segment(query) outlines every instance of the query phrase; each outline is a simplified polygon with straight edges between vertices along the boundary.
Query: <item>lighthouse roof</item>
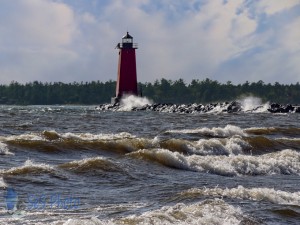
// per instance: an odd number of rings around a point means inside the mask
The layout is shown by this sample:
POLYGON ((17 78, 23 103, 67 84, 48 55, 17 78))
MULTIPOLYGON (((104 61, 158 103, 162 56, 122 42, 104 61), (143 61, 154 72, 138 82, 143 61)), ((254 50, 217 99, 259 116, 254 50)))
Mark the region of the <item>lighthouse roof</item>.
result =
POLYGON ((134 38, 130 35, 129 34, 127 31, 126 35, 123 36, 122 39, 132 39, 134 38))

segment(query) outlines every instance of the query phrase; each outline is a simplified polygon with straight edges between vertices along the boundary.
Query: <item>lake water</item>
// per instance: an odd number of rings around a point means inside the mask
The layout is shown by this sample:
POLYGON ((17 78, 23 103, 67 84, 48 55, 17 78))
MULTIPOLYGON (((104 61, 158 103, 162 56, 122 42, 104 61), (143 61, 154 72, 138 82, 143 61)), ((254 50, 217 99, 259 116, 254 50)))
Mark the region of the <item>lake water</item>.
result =
POLYGON ((300 114, 242 113, 181 114, 150 112, 122 112, 100 111, 91 106, 0 106, 0 224, 152 224, 300 224, 300 114))

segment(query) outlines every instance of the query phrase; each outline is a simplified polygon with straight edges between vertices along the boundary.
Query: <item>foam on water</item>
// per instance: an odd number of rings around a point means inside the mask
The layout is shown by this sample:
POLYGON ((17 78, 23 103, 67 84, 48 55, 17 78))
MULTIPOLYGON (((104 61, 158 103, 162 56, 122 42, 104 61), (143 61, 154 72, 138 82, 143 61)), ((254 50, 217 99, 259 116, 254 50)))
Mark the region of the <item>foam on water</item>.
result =
MULTIPOLYGON (((187 170, 193 170, 193 169, 188 160, 184 155, 177 152, 171 152, 170 150, 164 149, 152 149, 150 150, 146 149, 142 149, 135 152, 127 154, 138 158, 142 158, 151 160, 156 161, 162 164, 170 167, 182 169, 187 170)), ((194 169, 196 172, 196 168, 194 169)))
POLYGON ((106 221, 100 220, 96 217, 93 217, 89 219, 69 219, 66 221, 60 224, 65 225, 115 225, 115 223, 111 221, 106 221))
POLYGON ((109 140, 122 139, 131 138, 135 138, 136 136, 129 134, 131 133, 124 132, 120 132, 122 133, 112 134, 99 134, 81 133, 78 134, 72 133, 59 134, 60 137, 66 139, 73 139, 89 141, 102 140, 109 140))
MULTIPOLYGON (((99 133, 101 134, 81 133, 59 133, 53 130, 49 130, 51 131, 44 131, 41 133, 32 133, 17 135, 13 135, 5 137, 4 136, 0 136, 0 141, 5 142, 22 141, 51 141, 59 139, 65 139, 84 140, 88 141, 101 140, 111 140, 120 139, 131 138, 135 138, 136 136, 129 134, 131 133, 123 132, 115 134, 105 134, 99 133)), ((0 142, 0 148, 2 147, 0 142)))
POLYGON ((70 219, 64 222, 63 225, 88 225, 133 224, 137 225, 142 224, 150 224, 157 225, 162 224, 166 225, 177 224, 183 225, 187 224, 192 225, 212 225, 210 224, 219 225, 235 225, 239 224, 243 221, 254 222, 251 224, 255 224, 255 221, 252 221, 244 215, 242 211, 239 207, 235 207, 231 205, 220 199, 213 199, 191 204, 179 203, 175 205, 171 206, 165 206, 159 209, 145 212, 140 215, 132 215, 115 219, 107 220, 101 220, 95 217, 79 219, 70 219))
POLYGON ((129 95, 122 97, 120 104, 120 109, 119 107, 118 111, 130 111, 135 107, 142 107, 144 106, 153 104, 153 102, 149 99, 145 97, 140 97, 132 95, 129 95))
POLYGON ((0 140, 10 145, 15 145, 36 150, 51 151, 49 152, 57 151, 61 151, 81 149, 93 149, 98 150, 98 149, 111 151, 123 153, 124 152, 130 152, 145 148, 150 148, 159 147, 159 143, 155 139, 139 138, 126 132, 124 132, 113 134, 106 134, 76 133, 59 133, 55 131, 51 130, 49 131, 44 131, 41 133, 24 134, 20 135, 16 135, 5 137, 0 137, 0 140))
POLYGON ((223 139, 219 139, 213 138, 206 140, 208 139, 201 139, 197 142, 194 144, 189 144, 190 152, 199 155, 228 155, 235 154, 233 155, 243 154, 243 150, 247 150, 251 149, 251 146, 239 136, 234 136, 234 137, 223 139))
POLYGON ((19 175, 33 173, 40 173, 47 172, 51 173, 54 172, 54 168, 51 166, 47 164, 41 163, 35 163, 29 159, 24 162, 24 165, 17 167, 13 167, 9 169, 5 170, 0 170, 0 174, 7 175, 19 175))
POLYGON ((0 142, 0 155, 14 155, 14 153, 10 152, 7 145, 4 143, 0 142))
POLYGON ((242 213, 241 209, 228 204, 224 201, 219 199, 213 199, 197 203, 191 204, 178 203, 178 204, 171 206, 165 206, 157 210, 146 212, 140 215, 129 216, 125 218, 122 218, 118 221, 114 221, 118 224, 192 224, 199 224, 208 225, 212 224, 219 225, 230 225, 239 224, 244 218, 243 211, 242 213))
POLYGON ((87 158, 85 159, 72 161, 61 165, 58 167, 65 169, 78 172, 90 172, 91 170, 94 171, 95 169, 99 169, 99 170, 111 172, 122 171, 122 169, 111 161, 106 158, 102 157, 96 157, 92 158, 87 158))
POLYGON ((176 152, 172 152, 166 149, 145 149, 129 154, 130 155, 136 157, 158 162, 166 166, 186 170, 205 172, 226 176, 250 175, 283 174, 293 174, 300 175, 300 153, 292 150, 282 150, 282 151, 258 156, 242 155, 216 156, 183 155, 183 154, 176 152))
POLYGON ((231 137, 235 135, 246 136, 248 135, 239 127, 231 125, 226 125, 224 128, 220 127, 207 128, 207 127, 195 129, 191 129, 175 130, 169 130, 165 132, 170 133, 174 133, 193 134, 201 134, 206 136, 215 137, 231 137))
POLYGON ((45 139, 39 135, 37 134, 32 133, 28 134, 15 135, 4 137, 0 137, 0 141, 8 141, 6 142, 15 141, 44 141, 45 139))
POLYGON ((273 189, 275 188, 246 188, 242 186, 238 186, 237 188, 228 188, 224 189, 216 187, 211 189, 209 188, 197 189, 199 188, 193 188, 183 192, 181 194, 185 196, 192 195, 219 197, 222 197, 238 199, 247 199, 255 201, 266 201, 277 204, 294 205, 300 206, 300 192, 294 192, 294 193, 278 190, 273 189))
POLYGON ((7 185, 3 179, 3 177, 0 177, 0 188, 4 188, 8 186, 7 185))

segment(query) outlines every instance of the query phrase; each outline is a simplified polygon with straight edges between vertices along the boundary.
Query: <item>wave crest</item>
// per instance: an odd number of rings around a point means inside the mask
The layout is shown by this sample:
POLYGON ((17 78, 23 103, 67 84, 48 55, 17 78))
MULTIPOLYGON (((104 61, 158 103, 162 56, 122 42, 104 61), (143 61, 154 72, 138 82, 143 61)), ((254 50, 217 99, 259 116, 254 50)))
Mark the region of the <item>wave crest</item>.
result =
POLYGON ((54 168, 51 166, 47 164, 41 163, 35 163, 29 159, 24 162, 24 165, 17 167, 13 167, 9 169, 5 170, 1 170, 0 173, 4 175, 17 175, 32 174, 51 173, 55 172, 54 171, 54 168))
POLYGON ((88 172, 98 170, 110 172, 119 172, 123 170, 118 166, 109 160, 105 158, 101 157, 96 157, 94 158, 88 158, 80 160, 73 161, 59 165, 60 168, 72 171, 79 173, 84 172, 88 172))
POLYGON ((222 197, 240 199, 247 199, 255 201, 266 201, 277 204, 296 205, 300 205, 300 192, 294 192, 294 193, 278 190, 273 189, 275 188, 246 188, 242 186, 238 186, 237 188, 230 188, 232 189, 226 188, 224 189, 215 187, 211 189, 207 188, 202 189, 194 188, 188 190, 181 193, 181 195, 185 196, 196 195, 203 196, 222 197))
POLYGON ((231 137, 236 135, 243 136, 247 136, 247 134, 239 127, 231 125, 226 125, 224 128, 220 127, 206 128, 206 127, 197 129, 193 129, 173 130, 169 130, 165 132, 168 133, 173 133, 192 134, 200 134, 209 137, 218 137, 222 138, 227 137, 231 137))
POLYGON ((166 149, 145 149, 129 154, 129 155, 140 158, 154 161, 166 166, 179 169, 195 171, 204 172, 226 176, 253 175, 280 174, 293 174, 300 175, 300 153, 292 150, 284 150, 279 152, 266 154, 261 156, 241 155, 217 156, 184 155, 177 152, 172 152, 166 149))

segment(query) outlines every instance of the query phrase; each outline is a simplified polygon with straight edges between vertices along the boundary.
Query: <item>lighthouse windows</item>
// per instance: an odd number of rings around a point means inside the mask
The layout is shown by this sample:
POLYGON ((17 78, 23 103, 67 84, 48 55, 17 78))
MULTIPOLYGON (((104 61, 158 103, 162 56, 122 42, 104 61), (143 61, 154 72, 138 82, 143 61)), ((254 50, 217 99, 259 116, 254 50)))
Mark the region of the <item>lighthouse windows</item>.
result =
POLYGON ((123 38, 123 43, 132 43, 132 39, 126 38, 124 40, 123 38))

